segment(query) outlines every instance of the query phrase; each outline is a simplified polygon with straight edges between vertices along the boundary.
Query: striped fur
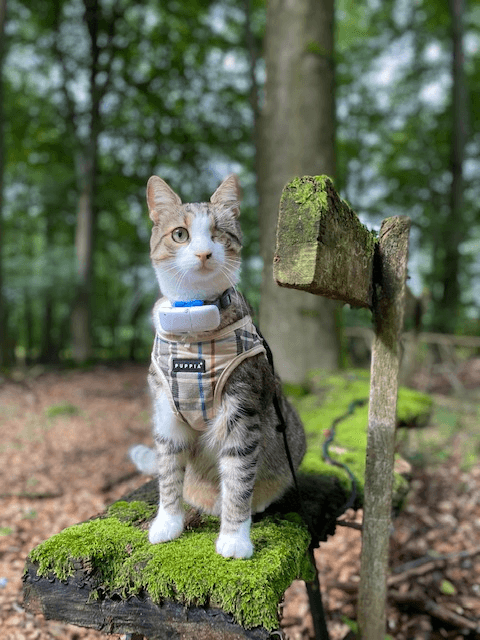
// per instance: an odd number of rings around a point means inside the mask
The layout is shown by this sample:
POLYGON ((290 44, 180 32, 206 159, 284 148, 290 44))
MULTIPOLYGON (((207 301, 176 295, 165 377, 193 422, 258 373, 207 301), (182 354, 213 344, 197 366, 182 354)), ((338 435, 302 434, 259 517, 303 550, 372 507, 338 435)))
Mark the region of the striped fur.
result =
MULTIPOLYGON (((153 400, 153 418, 160 500, 158 513, 150 527, 149 538, 152 543, 168 541, 180 535, 184 525, 183 501, 221 518, 220 532, 216 545, 217 552, 226 557, 247 558, 254 552, 249 533, 252 514, 263 510, 284 492, 292 481, 281 434, 277 430, 278 421, 273 405, 274 393, 279 394, 287 426, 287 436, 295 467, 299 465, 305 451, 305 435, 298 415, 282 395, 280 384, 262 352, 241 362, 233 371, 224 386, 220 404, 203 432, 193 429, 173 410, 157 368, 151 364, 148 378, 153 400)), ((147 199, 153 224, 151 256, 162 293, 171 300, 192 299, 212 300, 239 281, 241 234, 238 222, 240 193, 236 176, 229 176, 216 191, 208 203, 182 205, 179 197, 159 177, 150 178, 147 189, 147 199)), ((248 304, 236 290, 231 305, 222 311, 220 328, 227 327, 249 314, 248 304)), ((177 339, 192 343, 208 336, 208 332, 191 335, 179 335, 177 339)), ((135 455, 143 460, 146 454, 145 447, 139 447, 135 455)))

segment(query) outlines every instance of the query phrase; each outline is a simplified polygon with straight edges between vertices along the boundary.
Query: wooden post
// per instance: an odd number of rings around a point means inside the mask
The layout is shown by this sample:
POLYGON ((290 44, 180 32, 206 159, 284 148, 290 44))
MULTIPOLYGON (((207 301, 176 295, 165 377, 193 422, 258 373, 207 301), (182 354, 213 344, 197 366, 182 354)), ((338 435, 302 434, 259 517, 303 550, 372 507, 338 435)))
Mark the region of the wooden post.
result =
POLYGON ((410 222, 408 218, 395 217, 384 220, 381 227, 374 273, 374 298, 373 311, 375 334, 372 350, 370 392, 364 499, 361 564, 358 610, 359 636, 361 640, 383 640, 385 636, 386 620, 386 587, 391 516, 396 414, 399 362, 399 341, 403 323, 408 246, 410 222))
POLYGON ((364 502, 364 514, 358 620, 361 640, 383 640, 385 635, 386 580, 388 569, 388 551, 391 517, 396 412, 399 360, 399 342, 403 321, 410 219, 401 217, 389 218, 382 223, 379 239, 370 233, 346 203, 339 198, 330 179, 326 176, 306 177, 293 179, 285 188, 281 198, 274 265, 274 276, 278 284, 341 300, 355 306, 369 307, 373 313, 375 332, 371 366, 371 382, 364 502))

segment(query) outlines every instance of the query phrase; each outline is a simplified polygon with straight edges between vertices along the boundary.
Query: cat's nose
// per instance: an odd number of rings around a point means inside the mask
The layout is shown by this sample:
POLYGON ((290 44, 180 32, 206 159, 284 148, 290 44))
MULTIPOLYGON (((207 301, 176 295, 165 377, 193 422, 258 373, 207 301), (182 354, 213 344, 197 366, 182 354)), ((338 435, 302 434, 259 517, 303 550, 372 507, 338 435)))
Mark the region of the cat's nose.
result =
POLYGON ((210 258, 211 258, 212 254, 211 252, 197 252, 195 255, 199 258, 203 266, 210 258))

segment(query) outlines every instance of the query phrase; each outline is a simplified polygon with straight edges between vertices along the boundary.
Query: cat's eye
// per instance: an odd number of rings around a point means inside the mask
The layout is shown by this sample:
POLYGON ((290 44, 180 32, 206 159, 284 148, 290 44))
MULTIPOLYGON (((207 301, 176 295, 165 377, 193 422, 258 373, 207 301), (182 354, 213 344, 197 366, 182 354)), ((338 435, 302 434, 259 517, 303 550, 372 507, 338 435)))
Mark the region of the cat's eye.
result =
POLYGON ((187 242, 189 238, 189 234, 187 229, 182 227, 178 227, 172 231, 172 238, 175 242, 179 243, 183 243, 187 242))

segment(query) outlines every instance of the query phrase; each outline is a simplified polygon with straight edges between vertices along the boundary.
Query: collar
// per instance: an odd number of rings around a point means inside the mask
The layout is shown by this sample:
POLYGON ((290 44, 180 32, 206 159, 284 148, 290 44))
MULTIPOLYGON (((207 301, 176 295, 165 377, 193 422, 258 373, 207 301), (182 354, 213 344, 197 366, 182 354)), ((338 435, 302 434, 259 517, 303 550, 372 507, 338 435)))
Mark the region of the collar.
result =
POLYGON ((231 287, 226 290, 217 298, 213 300, 201 300, 179 301, 172 302, 172 307, 176 308, 181 307, 188 307, 208 305, 213 305, 217 307, 220 311, 227 308, 231 304, 232 300, 232 294, 235 288, 231 287))

